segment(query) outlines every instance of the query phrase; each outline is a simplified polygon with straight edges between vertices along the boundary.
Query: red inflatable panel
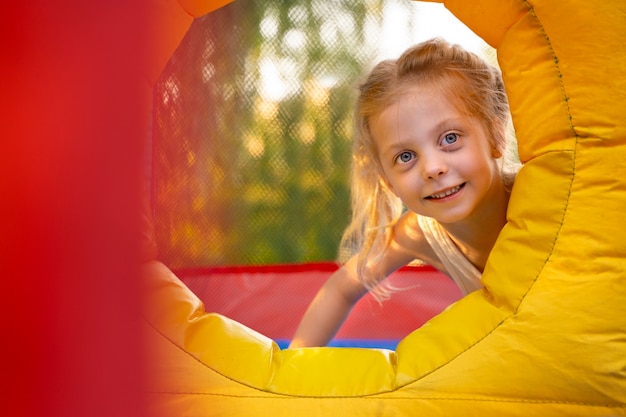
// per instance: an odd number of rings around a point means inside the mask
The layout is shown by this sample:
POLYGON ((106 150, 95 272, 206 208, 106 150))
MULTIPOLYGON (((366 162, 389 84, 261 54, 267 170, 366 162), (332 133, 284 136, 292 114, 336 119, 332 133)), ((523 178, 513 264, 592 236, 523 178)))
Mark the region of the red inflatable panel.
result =
MULTIPOLYGON (((283 344, 292 337, 303 314, 318 290, 337 266, 331 263, 220 268, 191 269, 176 271, 181 280, 203 301, 207 312, 216 312, 231 318, 283 344)), ((391 285, 401 289, 392 294, 391 298, 380 303, 368 294, 359 301, 333 341, 333 345, 351 345, 393 347, 396 342, 408 335, 461 296, 460 291, 449 278, 429 266, 416 266, 401 269, 389 278, 391 285)))

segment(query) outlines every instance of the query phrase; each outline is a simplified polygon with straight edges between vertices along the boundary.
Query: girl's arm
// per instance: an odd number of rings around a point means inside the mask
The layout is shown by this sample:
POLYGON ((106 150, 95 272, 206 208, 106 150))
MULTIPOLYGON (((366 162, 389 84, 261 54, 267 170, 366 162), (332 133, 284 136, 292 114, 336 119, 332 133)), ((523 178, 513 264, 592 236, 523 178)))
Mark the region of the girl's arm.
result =
MULTIPOLYGON (((326 281, 309 306, 299 326, 289 347, 291 348, 321 346, 327 345, 334 336, 356 303, 367 291, 366 287, 359 281, 357 273, 357 257, 355 256, 349 260, 326 281)), ((432 259, 425 251, 423 236, 415 220, 404 216, 394 228, 394 239, 385 254, 384 261, 378 265, 370 265, 370 268, 376 268, 380 273, 373 271, 375 276, 379 276, 383 279, 394 271, 414 260, 418 254, 424 254, 426 259, 432 259)))
POLYGON ((368 290, 358 280, 356 272, 356 256, 349 260, 328 279, 319 291, 308 308, 297 330, 289 348, 323 346, 327 345, 336 333, 352 308, 356 303, 368 290))

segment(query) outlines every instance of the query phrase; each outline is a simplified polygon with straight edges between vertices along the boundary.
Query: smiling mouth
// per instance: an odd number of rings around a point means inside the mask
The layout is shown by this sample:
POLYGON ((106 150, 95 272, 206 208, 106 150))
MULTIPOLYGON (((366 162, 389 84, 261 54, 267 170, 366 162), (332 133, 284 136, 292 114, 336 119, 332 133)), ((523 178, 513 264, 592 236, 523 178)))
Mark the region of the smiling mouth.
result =
POLYGON ((449 196, 454 194, 461 190, 465 185, 465 183, 464 183, 457 186, 439 193, 431 195, 426 197, 426 199, 433 200, 442 199, 449 196))

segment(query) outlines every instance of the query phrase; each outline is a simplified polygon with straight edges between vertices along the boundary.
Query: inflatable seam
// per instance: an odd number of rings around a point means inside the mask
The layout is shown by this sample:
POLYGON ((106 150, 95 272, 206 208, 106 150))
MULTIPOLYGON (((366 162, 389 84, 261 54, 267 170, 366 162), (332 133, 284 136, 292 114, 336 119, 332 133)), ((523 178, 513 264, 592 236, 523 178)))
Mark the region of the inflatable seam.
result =
POLYGON ((179 1, 177 1, 178 4, 183 11, 188 15, 193 18, 195 18, 191 12, 185 8, 183 4, 179 1))
MULTIPOLYGON (((309 400, 335 400, 347 398, 358 398, 375 400, 394 401, 405 401, 409 400, 414 401, 457 401, 483 403, 529 404, 562 405, 586 407, 594 407, 609 408, 615 410, 626 410, 626 407, 620 404, 611 404, 587 402, 549 400, 517 399, 480 398, 454 397, 445 397, 441 396, 433 397, 408 396, 404 397, 392 397, 376 398, 372 395, 354 396, 299 396, 262 391, 280 397, 284 400, 292 400, 296 399, 309 400)), ((259 395, 243 395, 216 393, 191 392, 185 391, 176 392, 162 391, 152 391, 151 394, 162 395, 190 395, 229 398, 262 399, 267 399, 267 396, 259 395)))
MULTIPOLYGON (((494 398, 470 398, 457 396, 453 397, 446 397, 442 396, 432 397, 423 397, 410 395, 406 397, 393 397, 395 398, 384 397, 385 401, 392 400, 416 400, 439 401, 470 401, 484 403, 501 403, 524 404, 547 404, 560 405, 583 406, 588 406, 608 408, 619 410, 623 409, 626 410, 625 406, 621 404, 612 404, 577 401, 551 400, 527 399, 516 399, 494 398)), ((333 397, 305 397, 308 398, 316 398, 320 399, 333 397)))
MULTIPOLYGON (((157 328, 148 320, 144 316, 144 320, 148 325, 151 328, 166 340, 187 356, 192 358, 202 366, 214 372, 224 378, 236 384, 240 384, 256 391, 272 394, 282 397, 305 398, 334 398, 329 396, 310 397, 306 396, 295 396, 291 394, 286 394, 273 391, 270 391, 268 387, 262 388, 252 385, 244 381, 238 380, 228 376, 203 361, 185 349, 157 328)), ((265 398, 268 396, 250 396, 230 395, 214 393, 190 392, 186 392, 182 391, 178 392, 153 391, 150 393, 165 393, 187 395, 207 395, 225 397, 265 398)), ((338 396, 337 398, 347 398, 350 396, 338 396)), ((355 398, 360 396, 351 396, 355 398)), ((380 393, 375 393, 379 395, 380 393)))
MULTIPOLYGON (((569 152, 573 153, 572 164, 572 169, 569 186, 567 192, 567 196, 564 202, 563 212, 549 252, 542 266, 515 308, 511 317, 515 316, 518 312, 526 297, 532 289, 552 257, 557 242, 564 224, 571 198, 572 190, 576 172, 576 162, 577 150, 579 143, 579 137, 573 125, 569 102, 563 82, 563 78, 559 63, 559 59, 555 52, 549 37, 543 25, 535 12, 534 7, 530 4, 528 0, 521 0, 529 8, 529 12, 536 21, 546 42, 547 47, 553 60, 560 88, 562 93, 562 97, 568 119, 568 123, 574 139, 574 149, 561 151, 562 153, 569 152)), ((497 327, 502 324, 501 322, 497 327)))
MULTIPOLYGON (((236 380, 220 372, 207 364, 185 349, 165 334, 152 324, 149 320, 144 317, 144 320, 148 325, 151 328, 171 344, 186 355, 192 358, 197 362, 206 368, 214 372, 228 380, 238 384, 241 384, 253 389, 261 391, 263 390, 245 383, 241 381, 236 380)), ((182 392, 176 392, 176 394, 192 394, 194 393, 182 392)))

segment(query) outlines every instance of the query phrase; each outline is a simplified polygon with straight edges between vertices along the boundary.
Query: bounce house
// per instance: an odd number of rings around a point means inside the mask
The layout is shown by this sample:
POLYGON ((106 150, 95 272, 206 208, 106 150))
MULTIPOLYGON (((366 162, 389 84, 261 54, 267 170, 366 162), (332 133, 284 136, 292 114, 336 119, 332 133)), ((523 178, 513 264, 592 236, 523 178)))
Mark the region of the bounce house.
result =
MULTIPOLYGON (((260 323, 242 323, 235 315, 237 310, 207 311, 199 296, 202 289, 190 290, 191 277, 179 277, 158 259, 149 210, 145 210, 143 265, 145 336, 149 368, 148 397, 153 416, 232 416, 421 415, 425 416, 490 415, 593 416, 626 415, 626 294, 626 219, 622 212, 626 204, 626 127, 624 120, 626 53, 626 4, 620 1, 592 2, 577 0, 488 0, 466 1, 450 0, 444 5, 497 51, 507 90, 523 167, 513 189, 506 223, 493 250, 482 277, 484 288, 458 300, 440 313, 442 306, 455 300, 442 300, 425 324, 414 322, 412 332, 392 347, 336 347, 287 349, 276 342, 282 337, 260 323)), ((221 6, 220 2, 189 0, 159 3, 152 16, 162 29, 155 69, 168 59, 194 18, 221 6)), ((315 279, 323 279, 331 270, 324 266, 315 279)), ((433 274, 435 285, 440 285, 436 271, 424 270, 433 274)))
MULTIPOLYGON (((217 315, 200 301, 207 296, 197 281, 212 281, 213 276, 235 275, 244 284, 242 269, 211 271, 208 277, 171 271, 157 254, 149 209, 139 218, 140 175, 153 88, 163 69, 195 19, 222 7, 228 0, 111 1, 105 2, 39 1, 3 3, 0 28, 3 40, 0 175, 0 256, 4 281, 1 302, 4 335, 1 397, 4 415, 88 416, 379 415, 491 415, 606 416, 626 415, 626 319, 624 315, 626 256, 624 208, 626 201, 626 134, 623 122, 626 8, 622 1, 586 2, 579 0, 507 0, 445 1, 445 6, 497 50, 510 100, 521 158, 525 164, 514 188, 506 225, 491 255, 483 277, 484 289, 461 299, 440 313, 444 300, 411 322, 412 332, 390 348, 351 348, 281 349, 274 323, 249 322, 223 302, 217 315), (140 298, 145 299, 142 321, 135 320, 140 298), (138 250, 140 219, 145 240, 138 250), (144 289, 136 288, 141 268, 144 289), (144 411, 144 395, 151 409, 144 411)), ((322 280, 332 267, 318 264, 289 271, 322 280)), ((281 270, 255 270, 263 279, 286 272, 281 270)), ((434 289, 442 282, 433 270, 419 270, 419 274, 431 274, 434 289)))

